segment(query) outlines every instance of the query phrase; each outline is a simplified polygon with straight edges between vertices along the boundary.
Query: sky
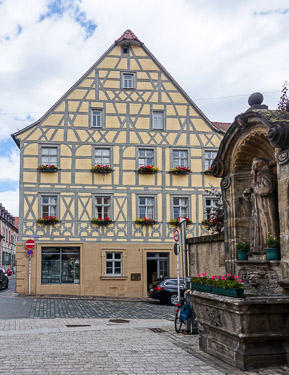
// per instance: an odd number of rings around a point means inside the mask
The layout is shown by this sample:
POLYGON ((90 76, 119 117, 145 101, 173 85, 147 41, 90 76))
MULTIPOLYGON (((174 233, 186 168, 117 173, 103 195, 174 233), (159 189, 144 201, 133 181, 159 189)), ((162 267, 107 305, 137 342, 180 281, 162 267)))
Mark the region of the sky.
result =
POLYGON ((284 82, 289 79, 289 41, 289 0, 71 0, 0 0, 0 201, 12 215, 18 216, 19 151, 10 135, 37 120, 70 88, 127 29, 131 29, 167 70, 211 121, 233 122, 236 115, 248 110, 248 98, 251 93, 258 91, 264 95, 264 103, 271 109, 276 109, 284 82))

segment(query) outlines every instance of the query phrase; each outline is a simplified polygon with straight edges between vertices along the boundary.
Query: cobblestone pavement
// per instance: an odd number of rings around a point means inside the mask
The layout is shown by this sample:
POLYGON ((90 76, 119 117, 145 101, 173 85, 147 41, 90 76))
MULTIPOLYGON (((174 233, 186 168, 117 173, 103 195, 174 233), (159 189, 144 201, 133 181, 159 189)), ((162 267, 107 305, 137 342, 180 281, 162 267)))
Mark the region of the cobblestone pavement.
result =
POLYGON ((244 372, 237 370, 202 352, 198 348, 198 335, 191 335, 175 334, 172 322, 164 319, 127 319, 126 323, 114 323, 107 319, 92 319, 65 318, 45 319, 32 318, 28 319, 6 319, 0 320, 0 338, 2 343, 0 353, 0 374, 13 375, 33 374, 50 375, 64 375, 68 374, 95 375, 151 374, 172 375, 181 374, 186 375, 219 375, 223 374, 266 375, 288 375, 289 367, 282 367, 251 372, 244 372))
POLYGON ((159 302, 151 301, 146 302, 134 301, 106 300, 73 299, 72 299, 35 298, 32 303, 30 314, 30 318, 97 318, 142 319, 166 319, 170 320, 174 319, 175 307, 159 304, 159 302))

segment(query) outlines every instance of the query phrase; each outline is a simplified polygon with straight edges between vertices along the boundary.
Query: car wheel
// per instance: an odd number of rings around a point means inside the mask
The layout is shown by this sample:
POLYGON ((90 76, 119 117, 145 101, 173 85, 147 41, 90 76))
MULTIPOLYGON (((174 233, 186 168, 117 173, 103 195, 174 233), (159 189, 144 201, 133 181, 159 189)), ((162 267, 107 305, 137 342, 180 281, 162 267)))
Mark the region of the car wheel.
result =
POLYGON ((178 294, 176 293, 172 293, 169 297, 169 303, 172 305, 176 305, 178 302, 178 294))
POLYGON ((8 280, 5 287, 5 289, 8 289, 9 284, 8 280))
POLYGON ((2 289, 2 283, 0 281, 0 292, 2 289))

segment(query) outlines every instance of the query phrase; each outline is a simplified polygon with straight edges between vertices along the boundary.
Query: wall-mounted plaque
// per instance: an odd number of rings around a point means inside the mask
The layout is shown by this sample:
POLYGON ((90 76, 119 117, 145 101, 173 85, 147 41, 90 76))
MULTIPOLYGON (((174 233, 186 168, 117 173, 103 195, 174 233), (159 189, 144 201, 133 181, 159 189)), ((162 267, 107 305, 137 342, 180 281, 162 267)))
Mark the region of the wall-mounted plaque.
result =
POLYGON ((134 281, 140 281, 141 279, 141 273, 132 273, 131 276, 131 280, 134 281))

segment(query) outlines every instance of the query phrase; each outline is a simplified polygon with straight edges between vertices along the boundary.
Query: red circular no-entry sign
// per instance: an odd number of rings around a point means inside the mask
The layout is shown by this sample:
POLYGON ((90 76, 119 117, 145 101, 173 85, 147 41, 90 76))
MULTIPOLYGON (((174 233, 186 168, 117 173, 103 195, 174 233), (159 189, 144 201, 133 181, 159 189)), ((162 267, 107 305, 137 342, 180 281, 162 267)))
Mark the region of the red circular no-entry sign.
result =
POLYGON ((29 239, 25 242, 25 246, 28 250, 32 250, 35 246, 35 241, 33 239, 29 239))

